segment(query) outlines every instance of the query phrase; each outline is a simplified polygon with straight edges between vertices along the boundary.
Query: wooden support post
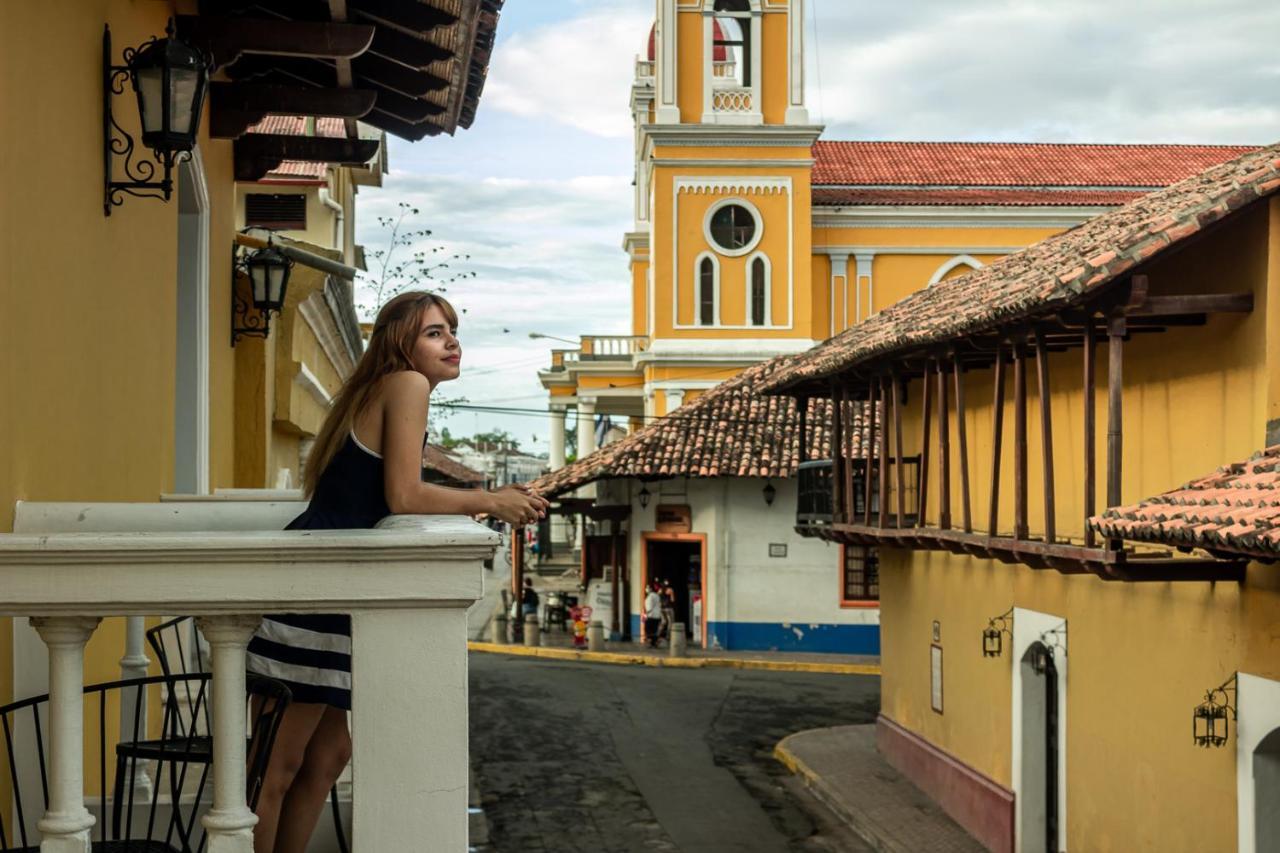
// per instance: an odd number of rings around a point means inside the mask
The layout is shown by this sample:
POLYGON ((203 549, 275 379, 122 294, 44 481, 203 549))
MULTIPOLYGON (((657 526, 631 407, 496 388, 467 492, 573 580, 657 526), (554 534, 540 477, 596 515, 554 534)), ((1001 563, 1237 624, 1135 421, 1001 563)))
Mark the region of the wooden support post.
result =
POLYGON ((863 441, 862 448, 865 461, 864 474, 864 504, 863 523, 870 527, 872 516, 872 501, 874 490, 873 474, 876 459, 875 434, 876 385, 874 380, 869 380, 867 387, 867 399, 863 408, 863 441))
POLYGON ((844 517, 843 507, 844 502, 842 468, 843 448, 842 442, 843 430, 842 416, 843 412, 843 388, 833 383, 831 389, 831 432, 829 437, 831 460, 832 517, 834 521, 842 521, 844 517))
POLYGON ((967 432, 964 388, 961 365, 957 354, 953 359, 954 386, 956 403, 956 425, 961 485, 961 501, 963 528, 966 533, 972 533, 969 474, 967 454, 967 432))
POLYGON ((1084 334, 1083 372, 1084 422, 1083 428, 1084 436, 1083 446, 1084 464, 1083 478, 1084 542, 1086 547, 1095 547, 1096 537, 1088 521, 1095 513, 1096 487, 1096 419, 1095 388, 1095 331, 1090 313, 1084 334))
POLYGON ((920 478, 917 496, 917 506, 916 523, 917 527, 925 526, 926 520, 927 498, 929 475, 929 454, 931 418, 931 397, 928 365, 926 364, 922 378, 922 414, 921 427, 922 433, 919 474, 920 478))
POLYGON ((879 514, 878 523, 881 528, 887 527, 888 501, 888 426, 884 421, 883 415, 887 413, 887 386, 885 380, 883 376, 879 380, 879 391, 880 409, 879 413, 872 411, 875 418, 875 425, 878 429, 878 467, 879 483, 878 510, 879 514))
POLYGON ((1015 434, 1014 511, 1014 540, 1028 539, 1027 508, 1027 427, 1025 362, 1026 358, 1025 349, 1020 342, 1014 342, 1014 355, 1015 434))
POLYGON ((1048 355, 1042 334, 1037 329, 1034 338, 1036 352, 1037 382, 1042 433, 1042 464, 1044 511, 1044 540, 1052 544, 1056 538, 1056 520, 1051 410, 1051 391, 1049 381, 1048 355))
POLYGON ((843 419, 845 430, 845 437, 842 443, 842 452, 845 458, 844 468, 845 514, 846 523, 856 523, 856 497, 854 485, 855 462, 857 457, 856 445, 861 439, 855 431, 855 421, 854 414, 857 404, 852 394, 846 390, 844 405, 845 409, 843 419))
POLYGON ((950 452, 949 431, 949 399, 944 362, 940 357, 936 364, 936 377, 938 397, 939 483, 939 526, 942 530, 951 528, 950 452))
POLYGON ((902 384, 899 376, 895 373, 892 379, 892 417, 894 425, 895 435, 894 439, 896 452, 895 468, 896 482, 896 526, 901 529, 904 525, 905 507, 904 479, 903 438, 900 399, 902 391, 902 384))
POLYGON ((996 358, 994 366, 994 386, 992 444, 992 457, 988 531, 989 536, 998 536, 998 521, 1003 422, 1004 398, 1004 362, 1003 341, 996 344, 996 358))
POLYGON ((1108 390, 1109 394, 1107 448, 1107 508, 1119 506, 1122 500, 1121 487, 1123 442, 1122 438, 1123 404, 1123 343, 1126 330, 1125 318, 1120 314, 1109 319, 1108 328, 1109 360, 1108 390))

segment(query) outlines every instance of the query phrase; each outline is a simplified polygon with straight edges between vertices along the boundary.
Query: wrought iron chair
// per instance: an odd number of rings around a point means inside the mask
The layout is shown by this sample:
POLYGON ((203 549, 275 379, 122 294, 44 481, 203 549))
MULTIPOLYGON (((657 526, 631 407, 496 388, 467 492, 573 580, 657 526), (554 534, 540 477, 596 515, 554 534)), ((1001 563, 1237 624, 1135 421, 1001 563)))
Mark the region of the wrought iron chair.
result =
MULTIPOLYGON (((84 688, 86 721, 96 721, 96 731, 88 730, 89 742, 98 744, 96 818, 92 848, 95 853, 201 853, 205 845, 204 833, 196 830, 199 791, 191 814, 185 820, 180 812, 181 793, 190 767, 199 767, 198 790, 203 790, 211 762, 194 758, 200 749, 210 750, 207 737, 200 734, 199 718, 206 713, 209 673, 162 675, 90 685, 84 688), (114 758, 114 782, 109 784, 107 745, 109 706, 120 707, 133 701, 135 724, 132 741, 118 744, 114 758), (168 696, 164 702, 159 739, 142 740, 142 696, 153 686, 167 687, 168 696), (140 761, 154 766, 153 786, 150 798, 137 791, 140 761), (187 689, 193 701, 185 708, 176 699, 177 689, 187 689), (167 801, 158 794, 166 784, 171 794, 167 801)), ((33 824, 48 807, 47 694, 0 706, 0 728, 3 732, 13 809, 11 823, 5 823, 10 810, 0 808, 0 851, 7 853, 38 853, 33 824)), ((253 688, 267 698, 252 719, 253 742, 248 769, 249 797, 255 802, 278 725, 289 698, 287 687, 272 679, 258 679, 253 688)))
MULTIPOLYGON (((188 615, 171 619, 147 630, 146 636, 148 644, 154 653, 163 673, 167 674, 183 675, 190 673, 205 673, 209 670, 208 661, 194 619, 188 615)), ((330 802, 337 843, 340 853, 351 853, 341 814, 337 785, 330 792, 330 802)), ((262 757, 262 765, 257 779, 260 786, 265 773, 269 750, 262 757)), ((208 750, 196 754, 192 759, 193 763, 203 760, 208 761, 208 750)), ((256 807, 258 791, 252 791, 250 808, 256 807)))

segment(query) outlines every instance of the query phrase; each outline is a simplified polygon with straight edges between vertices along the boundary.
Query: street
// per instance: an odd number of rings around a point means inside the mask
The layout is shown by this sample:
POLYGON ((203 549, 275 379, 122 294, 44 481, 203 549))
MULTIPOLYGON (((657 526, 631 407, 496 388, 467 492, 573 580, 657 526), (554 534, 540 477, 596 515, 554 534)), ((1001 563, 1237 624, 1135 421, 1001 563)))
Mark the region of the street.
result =
POLYGON ((773 746, 786 734, 817 727, 874 721, 880 684, 877 677, 720 669, 682 670, 545 661, 474 653, 471 657, 471 756, 487 821, 491 848, 500 853, 650 851, 759 851, 862 851, 868 849, 833 819, 772 757, 773 746))

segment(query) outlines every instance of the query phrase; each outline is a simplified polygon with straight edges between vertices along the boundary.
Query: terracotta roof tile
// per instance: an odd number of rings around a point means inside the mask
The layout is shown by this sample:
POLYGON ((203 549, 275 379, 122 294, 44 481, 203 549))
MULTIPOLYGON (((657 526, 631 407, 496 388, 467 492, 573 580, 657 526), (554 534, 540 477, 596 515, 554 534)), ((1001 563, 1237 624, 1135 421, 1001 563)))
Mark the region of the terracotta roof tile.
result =
POLYGON ((433 444, 426 444, 423 449, 423 467, 429 470, 434 471, 446 478, 462 484, 483 485, 486 476, 481 472, 472 469, 453 458, 444 448, 433 444))
POLYGON ((1202 145, 1131 145, 963 142, 820 141, 814 144, 813 185, 828 185, 966 187, 1115 187, 1154 188, 1168 185, 1215 165, 1252 151, 1255 147, 1202 145))
POLYGON ((985 267, 916 292, 794 359, 761 384, 764 393, 778 393, 807 381, 821 380, 863 363, 1026 320, 1080 301, 1086 293, 1108 284, 1139 263, 1173 247, 1224 216, 1280 189, 1280 148, 1280 144, 1249 152, 1166 188, 1145 195, 1116 210, 1099 215, 1074 228, 999 259, 985 267))
MULTIPOLYGON (((245 132, 279 135, 305 135, 306 119, 301 116, 269 115, 251 127, 245 132)), ((266 180, 283 178, 296 179, 311 179, 318 180, 324 177, 328 164, 318 162, 285 160, 269 173, 266 180)), ((340 138, 345 136, 345 127, 342 119, 330 117, 320 117, 315 119, 315 136, 340 138)))
MULTIPOLYGON (((799 459, 799 414, 795 401, 788 397, 763 397, 757 388, 794 356, 781 356, 749 368, 642 429, 532 483, 531 488, 552 497, 599 479, 635 477, 640 478, 742 476, 786 478, 794 475, 799 459)), ((812 399, 808 405, 809 459, 830 458, 830 402, 812 399)), ((860 455, 855 444, 850 455, 860 455)))
POLYGON ((1197 547, 1219 554, 1235 554, 1264 559, 1280 559, 1280 444, 1266 449, 1245 461, 1229 465, 1181 487, 1133 505, 1109 509, 1089 521, 1091 527, 1103 536, 1162 544, 1185 549, 1197 547))

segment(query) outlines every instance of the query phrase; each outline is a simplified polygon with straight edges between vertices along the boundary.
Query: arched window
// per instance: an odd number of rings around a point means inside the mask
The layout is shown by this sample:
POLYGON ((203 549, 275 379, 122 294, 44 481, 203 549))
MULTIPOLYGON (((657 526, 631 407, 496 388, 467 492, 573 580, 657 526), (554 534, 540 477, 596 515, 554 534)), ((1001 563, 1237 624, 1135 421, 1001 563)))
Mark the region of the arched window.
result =
POLYGON ((716 290, 717 269, 715 259, 705 254, 698 263, 698 321, 700 325, 709 326, 716 324, 717 305, 716 290))
POLYGON ((752 85, 750 8, 748 0, 715 0, 714 7, 715 15, 713 27, 713 70, 718 82, 748 87, 752 85))
POLYGON ((750 309, 749 313, 750 325, 761 326, 769 325, 771 312, 770 272, 767 260, 764 255, 757 255, 749 260, 748 269, 749 297, 748 302, 750 309))
POLYGON ((931 286, 945 280, 951 279, 983 267, 982 262, 968 254, 963 254, 950 259, 938 268, 927 283, 931 286))

